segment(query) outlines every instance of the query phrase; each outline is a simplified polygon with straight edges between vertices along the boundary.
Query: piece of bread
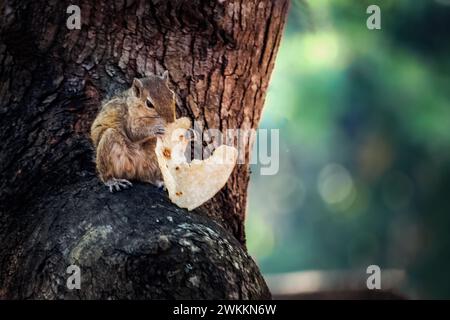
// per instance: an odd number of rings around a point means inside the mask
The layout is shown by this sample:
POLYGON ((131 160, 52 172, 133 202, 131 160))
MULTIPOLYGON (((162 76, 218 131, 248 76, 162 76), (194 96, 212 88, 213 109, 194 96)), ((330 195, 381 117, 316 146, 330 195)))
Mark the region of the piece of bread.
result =
POLYGON ((187 146, 190 141, 187 137, 187 133, 191 126, 190 118, 180 118, 167 125, 165 135, 157 139, 157 144, 155 149, 158 161, 169 196, 172 202, 183 208, 193 210, 214 196, 226 183, 237 161, 238 152, 236 148, 226 145, 222 145, 215 149, 212 155, 208 158, 204 160, 195 159, 190 162, 188 162, 185 156, 185 151, 187 146))

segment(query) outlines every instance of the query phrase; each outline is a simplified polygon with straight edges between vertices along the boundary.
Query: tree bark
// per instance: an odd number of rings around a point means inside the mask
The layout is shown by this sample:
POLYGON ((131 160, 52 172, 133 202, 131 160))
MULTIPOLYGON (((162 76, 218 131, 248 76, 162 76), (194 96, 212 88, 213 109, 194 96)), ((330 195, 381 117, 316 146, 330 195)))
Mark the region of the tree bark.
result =
POLYGON ((77 293, 80 298, 111 297, 179 298, 224 297, 259 298, 268 296, 267 288, 251 258, 246 254, 244 226, 251 138, 244 147, 246 164, 236 166, 226 186, 212 199, 192 214, 178 208, 150 186, 139 186, 121 194, 111 195, 99 186, 95 174, 92 147, 88 137, 89 129, 103 99, 129 87, 133 78, 169 70, 170 84, 177 96, 177 116, 187 116, 202 123, 202 129, 257 128, 266 91, 287 13, 288 0, 201 1, 197 0, 147 1, 21 1, 7 0, 0 3, 0 124, 0 242, 0 297, 45 297, 54 298, 70 296, 62 281, 66 264, 78 262, 89 270, 87 283, 92 283, 92 295, 77 293), (70 30, 66 27, 67 7, 75 3, 81 7, 81 30, 70 30), (188 277, 187 265, 200 264, 196 274, 188 277), (205 286, 206 280, 223 290, 221 295, 212 293, 214 287, 205 286), (226 281, 243 282, 237 287, 227 286, 226 281), (101 283, 105 280, 112 285, 107 288, 101 283), (173 216, 174 223, 166 219, 169 215, 173 216), (174 276, 163 274, 170 269, 174 276))

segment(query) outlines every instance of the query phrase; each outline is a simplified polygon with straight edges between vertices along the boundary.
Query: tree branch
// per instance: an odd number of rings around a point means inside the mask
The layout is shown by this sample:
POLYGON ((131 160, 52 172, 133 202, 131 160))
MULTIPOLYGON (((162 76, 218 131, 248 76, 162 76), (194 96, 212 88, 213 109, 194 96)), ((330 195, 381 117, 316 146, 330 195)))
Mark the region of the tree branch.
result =
POLYGON ((94 177, 87 177, 84 181, 61 188, 44 197, 37 200, 38 205, 21 216, 21 222, 4 240, 0 253, 2 264, 0 298, 17 299, 193 299, 270 299, 270 293, 255 263, 235 238, 213 220, 179 208, 172 204, 163 192, 150 185, 137 184, 133 188, 112 194, 94 177), (66 285, 68 266, 74 264, 81 268, 81 289, 69 290, 66 285), (17 243, 17 234, 28 234, 24 241, 17 243), (6 254, 12 245, 16 250, 14 255, 6 254))

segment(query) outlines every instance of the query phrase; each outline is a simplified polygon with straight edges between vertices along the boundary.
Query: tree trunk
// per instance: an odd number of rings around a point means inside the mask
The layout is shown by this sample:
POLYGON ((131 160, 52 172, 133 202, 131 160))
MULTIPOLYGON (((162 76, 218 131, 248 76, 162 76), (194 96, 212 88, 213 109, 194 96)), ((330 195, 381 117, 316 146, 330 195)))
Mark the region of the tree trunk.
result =
POLYGON ((12 298, 37 297, 60 298, 74 296, 84 298, 108 297, 179 298, 268 298, 268 290, 257 268, 246 252, 244 226, 249 170, 248 164, 251 140, 245 146, 246 164, 237 165, 226 186, 212 199, 192 214, 180 209, 168 201, 166 195, 146 184, 119 194, 109 195, 95 176, 92 147, 88 137, 89 129, 103 99, 129 87, 133 78, 169 70, 170 84, 177 96, 177 116, 187 116, 202 123, 203 129, 257 128, 266 91, 287 13, 288 0, 197 1, 193 0, 151 1, 80 1, 82 30, 69 30, 66 25, 68 1, 23 1, 7 0, 0 3, 0 140, 0 297, 12 298), (82 266, 82 282, 93 288, 70 293, 65 286, 65 267, 74 263, 82 266))

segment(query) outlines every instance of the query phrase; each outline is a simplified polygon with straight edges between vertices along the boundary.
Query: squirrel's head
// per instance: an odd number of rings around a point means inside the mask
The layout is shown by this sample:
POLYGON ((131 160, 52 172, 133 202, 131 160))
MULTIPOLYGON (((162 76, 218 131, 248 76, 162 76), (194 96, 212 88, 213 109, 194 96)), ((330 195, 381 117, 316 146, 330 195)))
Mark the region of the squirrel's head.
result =
POLYGON ((168 87, 168 71, 165 71, 162 76, 156 75, 152 75, 142 78, 134 78, 132 86, 132 92, 136 98, 142 101, 145 106, 156 111, 166 122, 170 123, 175 120, 175 99, 174 92, 168 87))

